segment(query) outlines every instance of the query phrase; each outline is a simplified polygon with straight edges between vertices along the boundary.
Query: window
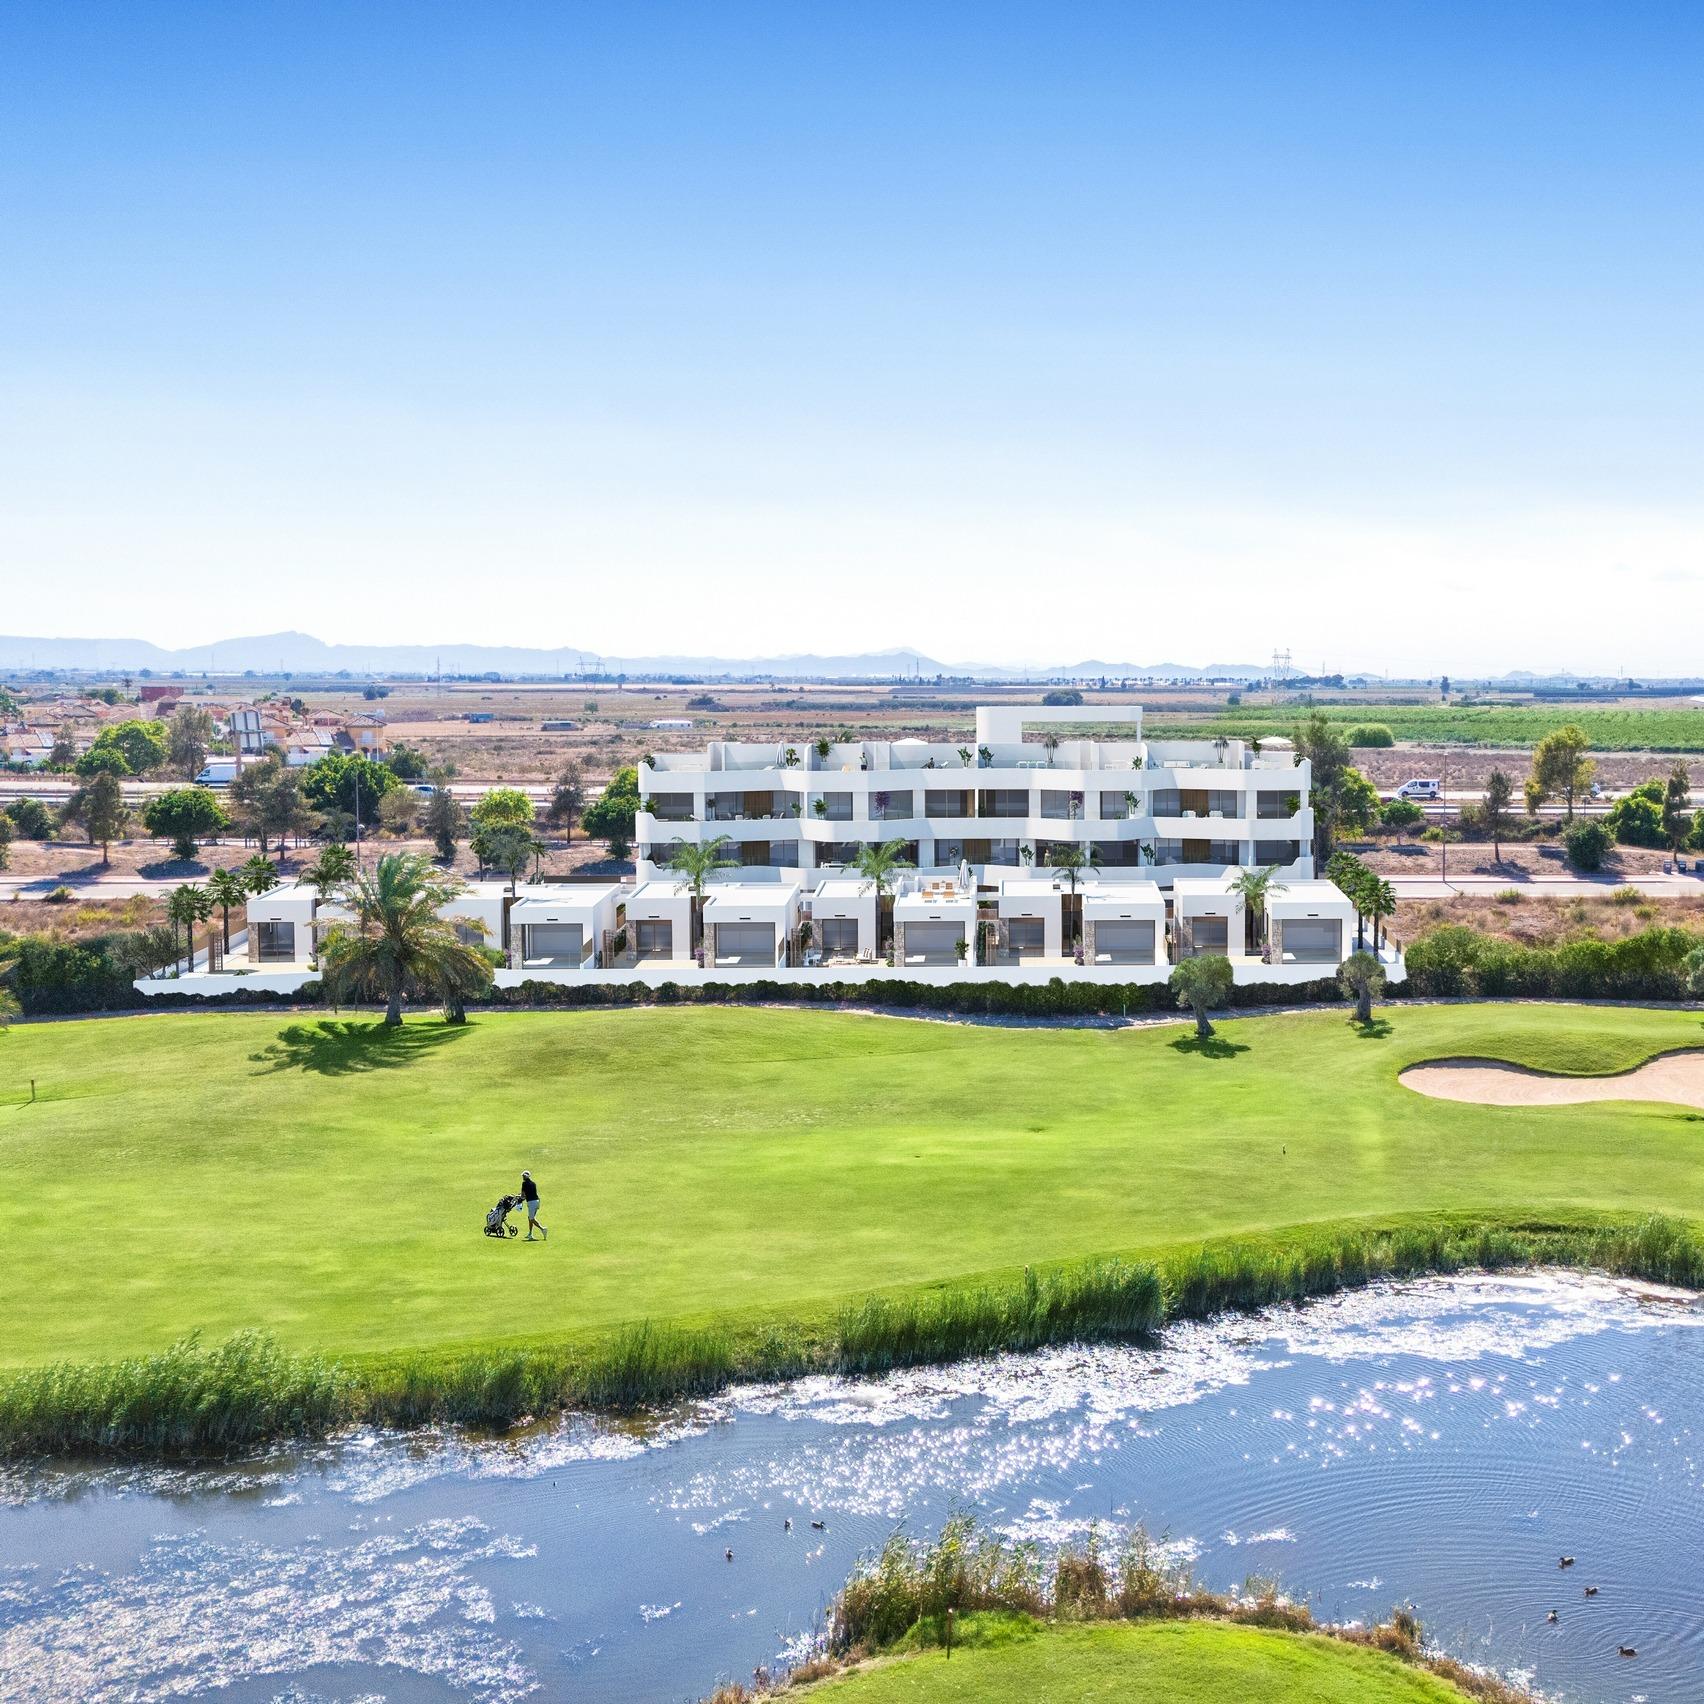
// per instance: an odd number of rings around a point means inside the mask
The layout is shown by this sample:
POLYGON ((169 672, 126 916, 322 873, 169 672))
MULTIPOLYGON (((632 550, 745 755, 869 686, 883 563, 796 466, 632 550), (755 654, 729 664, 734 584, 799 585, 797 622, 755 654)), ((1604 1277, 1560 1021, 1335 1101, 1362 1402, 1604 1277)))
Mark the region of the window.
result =
POLYGON ((819 820, 836 821, 850 821, 853 815, 853 795, 848 792, 831 792, 820 795, 822 809, 814 800, 810 808, 813 816, 819 820))
POLYGON ((485 942, 486 932, 483 928, 458 919, 454 925, 456 937, 459 943, 470 946, 480 946, 485 942))
POLYGON ((1008 818, 1021 818, 1030 815, 1030 795, 1028 789, 993 789, 982 791, 980 795, 980 815, 985 817, 1008 818))
POLYGON ((1264 819, 1282 819, 1294 815, 1299 806, 1299 794, 1292 792, 1279 792, 1263 790, 1256 794, 1256 817, 1264 819))
POLYGON ((1045 953, 1045 924, 1042 918, 1020 918, 1009 919, 1007 934, 1011 953, 1018 959, 1039 958, 1045 953))
POLYGON ((647 802, 647 808, 658 820, 682 822, 692 820, 693 808, 693 798, 691 794, 666 793, 652 795, 647 802))
POLYGON ((874 820, 907 820, 913 813, 913 794, 910 789, 892 792, 876 792, 871 795, 870 814, 874 820))
POLYGON ((817 925, 820 937, 820 947, 826 953, 841 955, 855 955, 859 949, 858 922, 856 918, 823 918, 817 925))
POLYGON ((1254 851, 1256 864, 1288 864, 1296 861, 1300 854, 1299 842, 1291 840, 1281 841, 1256 841, 1254 851))
POLYGON ((633 928, 637 957, 672 957, 673 951, 672 934, 672 920, 649 920, 637 922, 633 928))
POLYGON ((1141 845, 1135 841, 1100 841, 1093 844, 1097 864, 1102 867, 1135 867, 1141 864, 1141 845))
POLYGON ((257 925, 258 950, 261 961, 292 961, 295 956, 295 926, 293 922, 263 921, 257 925))
POLYGON ((971 815, 970 804, 970 795, 962 790, 943 790, 927 789, 925 793, 925 814, 930 817, 962 818, 971 815))
POLYGON ((1125 820, 1140 811, 1140 795, 1102 790, 1099 795, 1099 815, 1104 820, 1125 820), (1135 806, 1131 804, 1132 795, 1139 801, 1135 806))

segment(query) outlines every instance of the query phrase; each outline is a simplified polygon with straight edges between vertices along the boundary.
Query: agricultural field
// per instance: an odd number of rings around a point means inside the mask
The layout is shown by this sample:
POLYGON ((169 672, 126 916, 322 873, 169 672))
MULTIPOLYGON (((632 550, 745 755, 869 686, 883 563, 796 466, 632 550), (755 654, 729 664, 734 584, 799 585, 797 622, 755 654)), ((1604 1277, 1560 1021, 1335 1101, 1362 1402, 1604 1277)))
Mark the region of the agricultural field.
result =
MULTIPOLYGON (((1320 705, 1328 719, 1345 727, 1369 723, 1386 726, 1400 743, 1529 749, 1547 733, 1568 722, 1583 728, 1594 752, 1690 753, 1704 751, 1704 706, 1674 701, 1633 708, 1557 703, 1510 705, 1320 705)), ((1145 719, 1145 730, 1155 737, 1245 737, 1249 735, 1289 735, 1304 710, 1277 706, 1236 706, 1211 714, 1169 713, 1162 709, 1145 719)))
POLYGON ((485 1013, 458 1027, 423 1014, 391 1032, 364 1016, 176 1013, 16 1026, 0 1038, 0 1366, 105 1358, 263 1326, 289 1348, 368 1358, 598 1339, 641 1320, 688 1325, 831 1321, 848 1299, 1016 1275, 1026 1266, 1112 1255, 1155 1256, 1204 1240, 1446 1220, 1458 1215, 1589 1225, 1604 1213, 1674 1212, 1704 1199, 1696 1113, 1665 1105, 1612 1103, 1521 1112, 1428 1100, 1397 1083, 1401 1067, 1433 1056, 1480 1055, 1571 1072, 1620 1071, 1661 1050, 1704 1045, 1698 1011, 1522 1005, 1391 1007, 1364 1033, 1337 1011, 1228 1020, 1205 1045, 1175 1023, 1116 1030, 1006 1028, 832 1012, 666 1008, 545 1014, 485 1013), (480 1233, 485 1211, 525 1167, 540 1180, 549 1243, 495 1242, 480 1233))

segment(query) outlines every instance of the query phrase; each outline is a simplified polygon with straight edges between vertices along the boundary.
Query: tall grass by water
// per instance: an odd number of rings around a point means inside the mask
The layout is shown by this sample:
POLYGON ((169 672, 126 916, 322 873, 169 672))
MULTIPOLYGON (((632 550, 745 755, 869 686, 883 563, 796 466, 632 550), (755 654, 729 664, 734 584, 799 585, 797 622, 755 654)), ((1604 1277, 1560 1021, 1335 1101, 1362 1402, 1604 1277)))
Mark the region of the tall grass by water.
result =
POLYGON ((1152 1336, 1169 1320, 1251 1310, 1391 1278, 1544 1265, 1590 1270, 1704 1289, 1704 1243, 1691 1225, 1669 1217, 1651 1216, 1575 1227, 1469 1221, 1310 1230, 1242 1242, 1214 1242, 1155 1261, 1108 1259, 905 1294, 872 1296, 815 1322, 693 1328, 642 1321, 588 1344, 555 1349, 502 1346, 461 1354, 423 1354, 361 1364, 288 1351, 263 1333, 246 1332, 211 1347, 189 1337, 160 1353, 107 1363, 57 1363, 0 1380, 0 1456, 99 1453, 231 1455, 283 1438, 316 1437, 359 1422, 406 1428, 446 1422, 500 1427, 574 1406, 617 1411, 713 1392, 733 1382, 785 1378, 808 1372, 860 1374, 1073 1341, 1117 1341, 1152 1336))
MULTIPOLYGON (((963 1628, 965 1616, 1011 1616, 1060 1621, 1211 1619, 1283 1632, 1315 1634, 1377 1649, 1436 1675, 1487 1704, 1530 1704, 1530 1695, 1498 1678, 1428 1651, 1419 1621, 1398 1609, 1388 1622, 1347 1628, 1317 1622, 1308 1607, 1283 1599, 1274 1582, 1252 1578, 1235 1594, 1212 1593, 1200 1584, 1187 1562, 1167 1553, 1138 1525, 1119 1535, 1092 1528, 1082 1541, 1067 1544, 1048 1561, 1031 1542, 1015 1542, 981 1530, 967 1513, 950 1518, 935 1541, 918 1543, 897 1534, 858 1567, 831 1606, 824 1658, 809 1665, 814 1679, 829 1667, 884 1653, 938 1646, 946 1636, 949 1613, 963 1628)), ((781 1674, 765 1686, 724 1688, 710 1704, 736 1704, 787 1688, 792 1677, 781 1674)))

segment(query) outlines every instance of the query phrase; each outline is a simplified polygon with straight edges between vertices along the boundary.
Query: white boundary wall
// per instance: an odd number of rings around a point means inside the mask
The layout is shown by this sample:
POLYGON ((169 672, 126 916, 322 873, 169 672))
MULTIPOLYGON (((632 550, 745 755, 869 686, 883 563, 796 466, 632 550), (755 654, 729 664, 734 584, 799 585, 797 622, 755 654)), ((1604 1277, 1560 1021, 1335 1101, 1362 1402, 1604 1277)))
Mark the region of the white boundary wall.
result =
MULTIPOLYGON (((1172 965, 1013 965, 996 968, 967 966, 891 968, 884 964, 763 970, 701 969, 692 963, 660 962, 625 970, 509 969, 495 971, 495 986, 512 990, 529 983, 575 986, 638 984, 654 988, 669 982, 681 987, 722 986, 761 981, 783 984, 856 985, 896 982, 943 986, 961 984, 1044 985, 1051 981, 1124 986, 1166 984, 1172 965)), ((183 995, 214 997, 252 993, 291 994, 318 977, 316 971, 299 969, 272 973, 202 973, 136 981, 135 986, 144 996, 183 995)), ((1298 986, 1335 975, 1335 965, 1273 965, 1254 960, 1232 961, 1236 985, 1298 986)), ((1380 954, 1388 980, 1406 981, 1406 968, 1399 954, 1380 954)))

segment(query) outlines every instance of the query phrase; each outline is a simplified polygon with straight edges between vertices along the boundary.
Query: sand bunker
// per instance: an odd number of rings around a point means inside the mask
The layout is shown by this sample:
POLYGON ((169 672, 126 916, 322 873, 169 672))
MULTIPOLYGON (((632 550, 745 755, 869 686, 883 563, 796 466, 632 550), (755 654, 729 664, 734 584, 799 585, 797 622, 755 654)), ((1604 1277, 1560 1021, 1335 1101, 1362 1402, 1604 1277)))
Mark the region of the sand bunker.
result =
POLYGON ((1575 1104, 1600 1101, 1659 1101, 1704 1109, 1704 1050, 1665 1054, 1623 1074, 1590 1077, 1552 1075, 1512 1064, 1480 1059, 1447 1059, 1418 1064, 1401 1071, 1398 1081, 1413 1090, 1436 1098, 1496 1106, 1535 1106, 1575 1104))

